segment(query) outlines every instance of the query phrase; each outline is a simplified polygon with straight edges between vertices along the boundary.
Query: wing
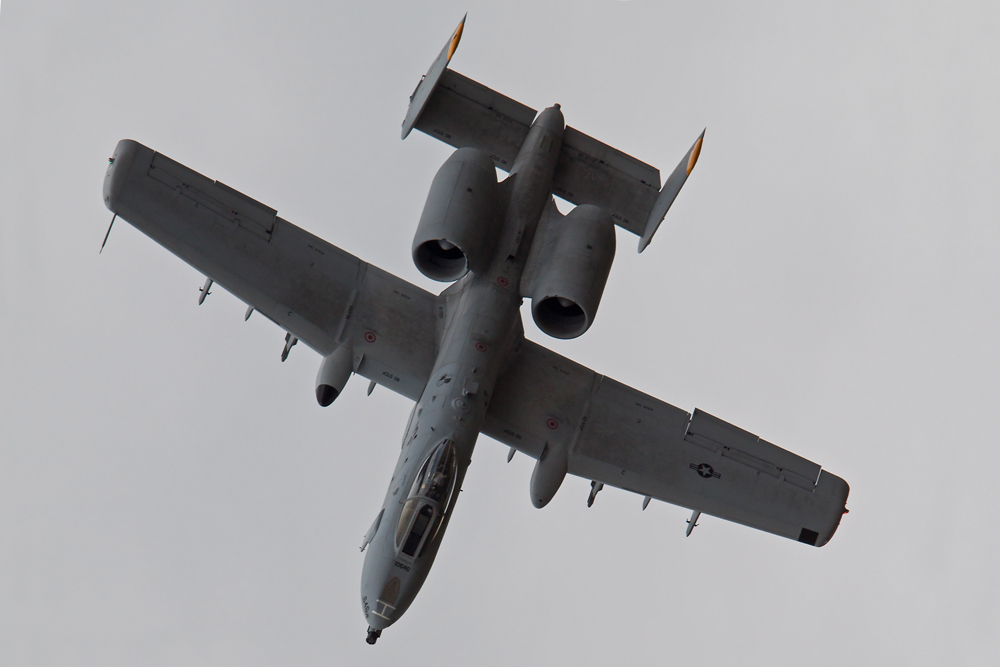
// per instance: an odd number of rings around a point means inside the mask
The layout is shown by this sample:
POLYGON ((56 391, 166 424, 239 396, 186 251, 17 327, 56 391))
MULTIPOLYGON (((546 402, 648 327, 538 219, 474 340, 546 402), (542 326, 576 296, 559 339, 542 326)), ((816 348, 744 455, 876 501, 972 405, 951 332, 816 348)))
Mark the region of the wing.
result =
POLYGON ((597 373, 523 338, 512 354, 511 362, 496 386, 483 433, 538 458, 546 443, 561 440, 569 446, 569 473, 820 547, 833 536, 843 515, 849 488, 846 482, 809 461, 704 412, 689 413, 597 373))
POLYGON ((276 211, 222 184, 205 177, 139 143, 127 139, 118 143, 106 175, 103 194, 109 209, 324 356, 343 343, 353 349, 358 373, 416 401, 425 385, 437 353, 439 311, 437 297, 355 257, 275 215, 276 211))

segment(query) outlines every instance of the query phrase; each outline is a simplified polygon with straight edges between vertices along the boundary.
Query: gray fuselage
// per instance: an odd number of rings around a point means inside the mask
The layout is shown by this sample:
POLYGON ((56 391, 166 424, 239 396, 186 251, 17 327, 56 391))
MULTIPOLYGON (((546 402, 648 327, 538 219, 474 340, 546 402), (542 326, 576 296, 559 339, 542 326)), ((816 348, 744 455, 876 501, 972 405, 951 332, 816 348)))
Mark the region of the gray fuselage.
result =
POLYGON ((453 295, 434 368, 407 425, 399 458, 387 491, 377 529, 368 546, 362 573, 361 596, 363 611, 372 631, 378 632, 394 623, 411 604, 428 574, 449 521, 486 414, 496 380, 520 330, 521 278, 542 212, 551 199, 552 180, 562 141, 565 120, 557 105, 538 114, 500 191, 503 222, 489 271, 469 274, 449 289, 453 295))

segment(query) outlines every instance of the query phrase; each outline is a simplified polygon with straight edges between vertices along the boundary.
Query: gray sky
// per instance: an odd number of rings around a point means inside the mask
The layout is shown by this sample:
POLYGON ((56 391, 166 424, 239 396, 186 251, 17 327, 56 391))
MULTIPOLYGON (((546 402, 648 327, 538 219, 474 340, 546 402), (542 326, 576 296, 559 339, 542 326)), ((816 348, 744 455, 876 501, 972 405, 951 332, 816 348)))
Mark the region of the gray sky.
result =
POLYGON ((1000 505, 991 472, 1000 468, 1000 318, 997 314, 1000 12, 995 3, 577 2, 304 3, 193 1, 158 3, 6 0, 0 18, 0 418, 0 665, 206 665, 435 664, 745 664, 994 664, 1000 648, 997 560, 1000 505), (635 255, 635 236, 619 232, 619 252, 596 323, 580 340, 556 342, 526 323, 529 338, 684 409, 702 408, 821 464, 851 483, 850 512, 831 544, 819 550, 709 517, 685 539, 687 511, 609 488, 587 509, 588 481, 568 478, 550 506, 535 511, 527 493, 533 461, 483 437, 435 568, 408 614, 369 648, 359 598, 361 538, 381 505, 410 403, 357 377, 331 408, 318 408, 312 391, 319 357, 301 345, 279 364, 284 333, 221 290, 196 307, 201 275, 120 220, 102 256, 96 253, 111 216, 100 199, 106 161, 119 138, 133 138, 278 209, 280 215, 376 265, 438 292, 410 263, 409 246, 429 182, 451 149, 419 133, 398 141, 408 95, 466 10, 470 17, 453 68, 537 109, 560 101, 569 124, 668 172, 707 125, 702 159, 648 251, 635 255))

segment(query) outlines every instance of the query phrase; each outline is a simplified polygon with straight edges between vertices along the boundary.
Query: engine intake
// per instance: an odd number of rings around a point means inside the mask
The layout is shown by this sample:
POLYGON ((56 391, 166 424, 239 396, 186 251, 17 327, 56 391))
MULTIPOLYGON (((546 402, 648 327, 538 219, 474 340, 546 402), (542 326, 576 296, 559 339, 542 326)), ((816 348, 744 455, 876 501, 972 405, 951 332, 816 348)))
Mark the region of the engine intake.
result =
POLYGON ((430 279, 447 282, 458 280, 468 272, 481 273, 487 269, 493 254, 498 226, 498 185, 493 161, 484 152, 471 148, 462 148, 455 151, 437 172, 431 186, 412 245, 413 261, 420 272, 430 279))
POLYGON ((533 318, 538 328, 554 338, 569 339, 582 335, 594 321, 614 258, 616 243, 614 224, 610 216, 597 206, 580 205, 563 218, 550 218, 545 231, 544 244, 535 261, 536 271, 531 292, 533 318))

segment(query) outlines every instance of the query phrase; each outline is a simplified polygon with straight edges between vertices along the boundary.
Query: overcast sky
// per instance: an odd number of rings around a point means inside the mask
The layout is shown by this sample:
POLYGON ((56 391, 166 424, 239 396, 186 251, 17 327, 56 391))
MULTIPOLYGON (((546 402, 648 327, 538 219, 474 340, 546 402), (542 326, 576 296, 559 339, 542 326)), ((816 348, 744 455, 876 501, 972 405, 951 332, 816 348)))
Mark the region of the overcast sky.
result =
POLYGON ((1000 11, 995 3, 585 2, 342 3, 187 0, 165 3, 6 0, 0 15, 0 563, 0 665, 200 666, 390 664, 993 665, 1000 650, 999 500, 994 475, 1000 467, 1000 319, 998 315, 1000 166, 1000 11), (110 216, 100 197, 107 160, 119 138, 135 139, 278 210, 281 216, 376 265, 438 292, 410 262, 409 245, 432 177, 451 149, 420 133, 398 140, 408 96, 465 11, 470 17, 452 68, 537 109, 560 102, 569 125, 669 172, 706 125, 702 158, 649 249, 639 257, 635 237, 619 230, 618 253, 595 326, 577 341, 550 340, 526 321, 527 337, 686 410, 702 408, 820 464, 852 484, 848 515, 831 543, 818 549, 708 517, 685 539, 686 510, 609 488, 587 509, 588 480, 568 478, 549 507, 535 510, 527 492, 533 461, 482 437, 434 570, 408 613, 371 648, 360 606, 361 539, 381 505, 411 403, 381 387, 368 397, 361 377, 328 409, 316 405, 313 382, 320 358, 301 344, 280 364, 284 332, 220 289, 197 307, 202 276, 121 220, 98 256, 110 216))

